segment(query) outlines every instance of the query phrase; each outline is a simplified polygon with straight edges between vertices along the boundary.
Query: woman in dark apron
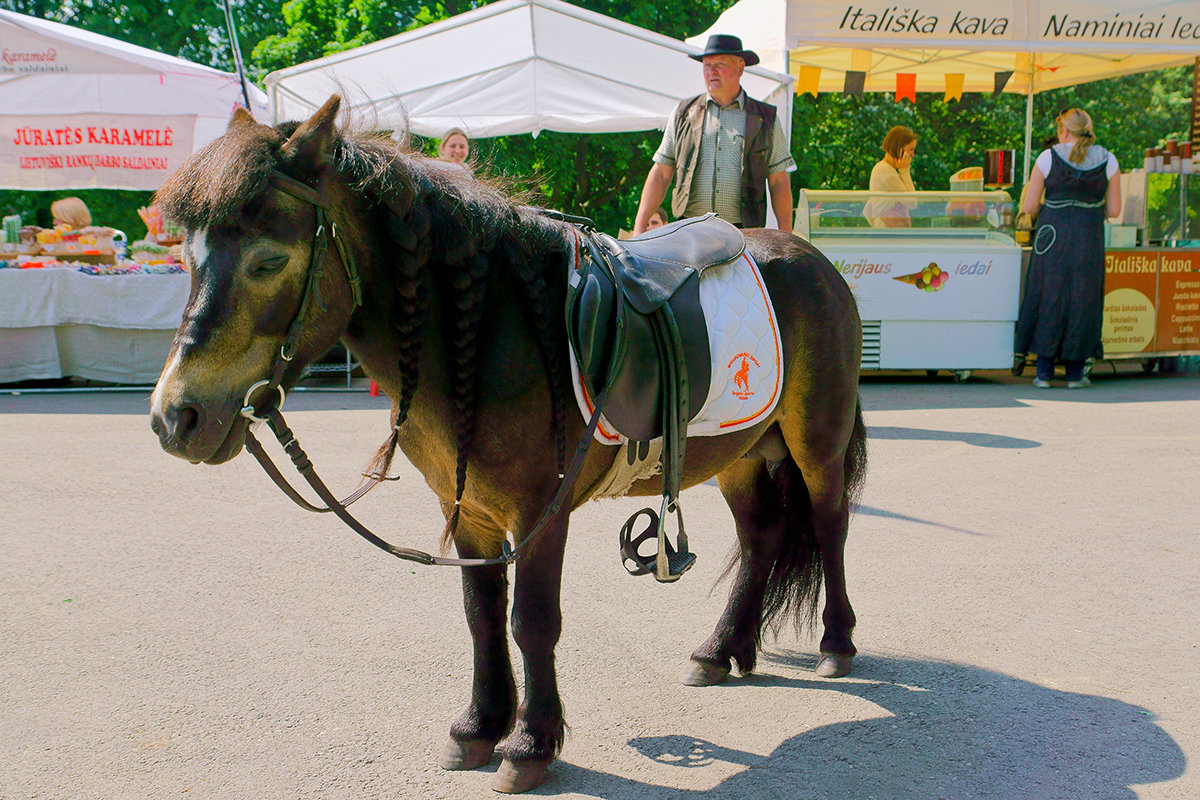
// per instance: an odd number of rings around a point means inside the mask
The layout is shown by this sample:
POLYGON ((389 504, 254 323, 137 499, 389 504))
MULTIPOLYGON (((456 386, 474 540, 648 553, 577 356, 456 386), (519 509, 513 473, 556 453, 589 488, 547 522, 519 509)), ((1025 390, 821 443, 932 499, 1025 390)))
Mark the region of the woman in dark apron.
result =
POLYGON ((1023 211, 1034 215, 1042 205, 1032 243, 1033 248, 1016 330, 1015 352, 1021 357, 1028 352, 1037 354, 1037 375, 1032 384, 1039 388, 1050 388, 1056 359, 1064 363, 1068 388, 1084 388, 1091 383, 1083 373, 1086 359, 1102 357, 1102 330, 1104 270, 1103 224, 1106 216, 1116 216, 1121 208, 1119 169, 1115 158, 1096 142, 1090 116, 1081 109, 1069 109, 1056 118, 1059 143, 1041 153, 1030 176, 1023 211))

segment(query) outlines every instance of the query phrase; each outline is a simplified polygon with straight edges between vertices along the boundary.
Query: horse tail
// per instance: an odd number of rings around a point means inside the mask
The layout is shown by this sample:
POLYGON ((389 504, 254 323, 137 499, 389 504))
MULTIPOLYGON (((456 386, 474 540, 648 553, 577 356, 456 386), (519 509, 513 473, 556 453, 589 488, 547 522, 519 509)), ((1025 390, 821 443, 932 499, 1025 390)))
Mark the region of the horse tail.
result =
POLYGON ((850 441, 847 447, 844 460, 844 501, 852 513, 857 508, 867 470, 867 434, 862 414, 861 398, 856 405, 855 419, 850 441))
MULTIPOLYGON (((796 462, 789 456, 779 464, 772 477, 782 505, 784 529, 779 551, 767 580, 764 592, 760 629, 777 632, 784 617, 794 618, 797 629, 815 628, 823 580, 821 553, 812 518, 813 507, 806 482, 796 462)), ((843 501, 848 511, 853 511, 860 495, 866 472, 867 436, 862 414, 861 401, 857 401, 851 436, 843 456, 843 501)))

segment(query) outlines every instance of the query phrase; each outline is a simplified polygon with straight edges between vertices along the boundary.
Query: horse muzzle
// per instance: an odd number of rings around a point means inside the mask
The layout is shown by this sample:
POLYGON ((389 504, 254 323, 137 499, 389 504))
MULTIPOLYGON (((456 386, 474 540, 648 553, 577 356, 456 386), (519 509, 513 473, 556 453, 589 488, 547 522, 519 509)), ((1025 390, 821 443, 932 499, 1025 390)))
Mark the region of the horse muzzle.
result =
POLYGON ((158 437, 161 446, 166 452, 194 463, 222 464, 236 456, 244 444, 248 421, 231 407, 216 409, 212 405, 192 400, 182 399, 175 402, 163 403, 155 402, 151 414, 151 429, 158 437))

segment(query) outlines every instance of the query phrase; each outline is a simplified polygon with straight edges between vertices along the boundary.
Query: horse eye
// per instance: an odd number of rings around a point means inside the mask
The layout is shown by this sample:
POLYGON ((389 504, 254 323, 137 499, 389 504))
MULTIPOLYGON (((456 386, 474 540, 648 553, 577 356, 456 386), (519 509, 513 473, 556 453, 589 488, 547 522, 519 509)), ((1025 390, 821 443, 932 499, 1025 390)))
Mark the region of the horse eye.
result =
POLYGON ((264 258, 257 261, 249 270, 251 276, 258 277, 272 275, 281 271, 288 264, 289 257, 285 255, 264 258))

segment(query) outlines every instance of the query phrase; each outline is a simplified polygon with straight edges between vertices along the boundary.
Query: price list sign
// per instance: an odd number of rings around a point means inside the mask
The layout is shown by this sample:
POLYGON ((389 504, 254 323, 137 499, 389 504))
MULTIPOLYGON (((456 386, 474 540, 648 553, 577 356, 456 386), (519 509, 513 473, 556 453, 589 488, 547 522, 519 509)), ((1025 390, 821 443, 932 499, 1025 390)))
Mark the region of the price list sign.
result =
POLYGON ((1157 348, 1164 352, 1187 351, 1200 351, 1200 253, 1184 250, 1164 250, 1159 253, 1159 282, 1158 301, 1157 348))

